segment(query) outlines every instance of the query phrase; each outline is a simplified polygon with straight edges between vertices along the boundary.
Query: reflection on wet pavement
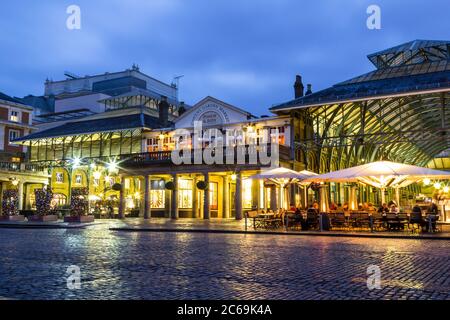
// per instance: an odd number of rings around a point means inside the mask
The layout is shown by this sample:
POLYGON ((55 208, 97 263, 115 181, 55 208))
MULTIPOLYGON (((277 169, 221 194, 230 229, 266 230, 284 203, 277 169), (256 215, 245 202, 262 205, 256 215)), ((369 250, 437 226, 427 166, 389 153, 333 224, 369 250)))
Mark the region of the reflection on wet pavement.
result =
POLYGON ((110 227, 124 225, 119 221, 109 221, 83 229, 0 229, 0 249, 2 253, 0 261, 0 297, 18 299, 255 299, 450 299, 450 241, 313 237, 298 236, 190 233, 133 233, 109 231, 110 227), (66 268, 71 265, 78 265, 81 270, 81 290, 68 290, 66 268), (381 269, 381 289, 367 290, 367 269, 368 265, 378 265, 381 269))

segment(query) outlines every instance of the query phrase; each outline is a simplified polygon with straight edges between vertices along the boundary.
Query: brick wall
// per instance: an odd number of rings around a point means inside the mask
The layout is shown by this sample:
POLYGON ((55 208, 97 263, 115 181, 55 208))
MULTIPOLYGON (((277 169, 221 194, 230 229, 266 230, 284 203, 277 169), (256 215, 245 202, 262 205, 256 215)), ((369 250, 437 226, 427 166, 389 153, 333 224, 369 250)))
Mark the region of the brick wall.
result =
POLYGON ((0 108, 0 120, 9 120, 9 112, 7 108, 1 107, 0 108))
POLYGON ((12 128, 7 126, 5 127, 4 142, 4 151, 7 152, 23 152, 23 146, 19 145, 10 145, 9 142, 9 131, 12 130, 16 130, 20 132, 20 136, 23 136, 24 130, 22 129, 12 128))

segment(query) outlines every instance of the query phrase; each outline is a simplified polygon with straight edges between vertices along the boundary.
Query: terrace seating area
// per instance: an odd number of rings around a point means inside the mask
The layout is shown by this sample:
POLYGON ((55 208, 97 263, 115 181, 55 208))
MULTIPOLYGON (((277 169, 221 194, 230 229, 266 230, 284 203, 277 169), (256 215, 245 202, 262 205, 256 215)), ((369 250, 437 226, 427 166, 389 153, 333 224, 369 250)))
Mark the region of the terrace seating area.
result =
POLYGON ((246 213, 247 228, 270 230, 283 229, 293 231, 306 231, 310 230, 315 231, 345 231, 354 232, 358 231, 383 232, 433 233, 442 231, 439 219, 441 215, 415 211, 394 213, 387 213, 383 214, 376 211, 340 211, 332 210, 326 213, 320 213, 315 209, 311 208, 307 210, 295 210, 297 212, 280 209, 275 211, 269 210, 253 210, 246 213))

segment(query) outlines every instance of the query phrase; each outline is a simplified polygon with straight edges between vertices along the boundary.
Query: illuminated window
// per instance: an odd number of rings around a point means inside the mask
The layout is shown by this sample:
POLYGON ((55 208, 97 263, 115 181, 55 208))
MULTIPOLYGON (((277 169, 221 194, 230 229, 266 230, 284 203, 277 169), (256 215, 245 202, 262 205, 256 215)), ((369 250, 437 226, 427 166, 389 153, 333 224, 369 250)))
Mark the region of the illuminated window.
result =
POLYGON ((184 179, 180 179, 178 182, 178 204, 179 208, 184 209, 191 209, 193 206, 192 192, 193 186, 193 182, 192 180, 184 179))
POLYGON ((53 195, 53 203, 57 206, 61 206, 66 204, 67 202, 67 197, 63 194, 62 194, 57 193, 53 195))
POLYGON ((10 129, 9 132, 9 143, 11 144, 12 141, 20 137, 20 131, 16 130, 14 130, 10 129))
POLYGON ((243 180, 243 208, 252 208, 253 201, 252 200, 252 180, 248 179, 244 179, 246 180, 243 180))
POLYGON ((63 183, 64 181, 64 176, 63 172, 56 172, 55 178, 57 183, 63 183))
POLYGON ((209 195, 210 209, 213 210, 217 210, 218 208, 218 183, 216 182, 210 182, 209 185, 209 195))
POLYGON ((11 110, 10 115, 10 121, 17 122, 19 122, 19 112, 17 111, 11 110))
POLYGON ((283 125, 282 127, 272 128, 271 128, 270 132, 271 138, 271 142, 274 143, 277 141, 276 137, 278 136, 278 144, 283 145, 285 144, 285 128, 283 125))
POLYGON ((76 174, 75 179, 75 183, 77 184, 81 184, 82 182, 82 175, 80 174, 76 174))
POLYGON ((165 193, 164 186, 165 184, 163 180, 153 180, 149 183, 151 184, 150 197, 150 207, 156 209, 164 209, 165 207, 165 193))
POLYGON ((11 162, 20 162, 21 160, 21 158, 16 157, 12 157, 11 160, 11 162))

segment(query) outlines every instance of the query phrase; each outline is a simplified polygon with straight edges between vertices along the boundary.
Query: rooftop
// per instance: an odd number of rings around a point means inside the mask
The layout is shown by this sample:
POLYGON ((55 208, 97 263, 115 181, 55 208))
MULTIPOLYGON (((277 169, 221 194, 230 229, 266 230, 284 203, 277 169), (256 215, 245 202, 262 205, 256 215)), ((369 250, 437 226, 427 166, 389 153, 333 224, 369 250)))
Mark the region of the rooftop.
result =
POLYGON ((368 58, 376 65, 378 69, 343 82, 336 84, 331 87, 272 107, 271 110, 275 112, 292 108, 303 108, 327 104, 361 100, 386 96, 401 95, 426 91, 450 91, 450 42, 444 41, 434 41, 416 40, 369 55, 368 58))

